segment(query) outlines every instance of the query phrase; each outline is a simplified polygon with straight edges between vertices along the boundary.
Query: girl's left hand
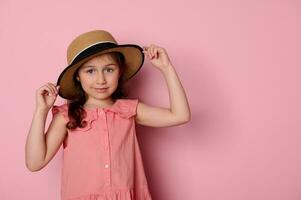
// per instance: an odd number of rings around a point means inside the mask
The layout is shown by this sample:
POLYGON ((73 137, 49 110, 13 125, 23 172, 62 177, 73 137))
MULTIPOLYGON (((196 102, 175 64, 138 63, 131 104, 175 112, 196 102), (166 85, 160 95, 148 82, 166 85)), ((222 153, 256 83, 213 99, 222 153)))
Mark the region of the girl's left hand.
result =
POLYGON ((159 70, 163 70, 170 66, 171 64, 170 60, 165 49, 156 45, 152 44, 149 47, 143 46, 143 53, 147 55, 153 65, 157 67, 159 70))

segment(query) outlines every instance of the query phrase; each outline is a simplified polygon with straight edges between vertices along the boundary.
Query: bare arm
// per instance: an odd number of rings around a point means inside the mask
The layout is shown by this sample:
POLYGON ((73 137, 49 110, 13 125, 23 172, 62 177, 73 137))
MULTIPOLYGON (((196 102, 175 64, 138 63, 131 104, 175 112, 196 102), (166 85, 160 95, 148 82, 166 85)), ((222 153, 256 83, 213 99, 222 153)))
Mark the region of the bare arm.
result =
POLYGON ((32 120, 29 132, 26 140, 25 149, 25 157, 26 167, 31 171, 37 171, 44 167, 53 157, 58 150, 61 145, 66 134, 66 121, 62 115, 60 114, 55 115, 52 120, 46 133, 44 134, 47 115, 53 104, 56 98, 57 92, 55 85, 51 83, 47 83, 38 89, 36 93, 37 97, 37 104, 32 120))
MULTIPOLYGON (((185 123, 190 120, 190 110, 188 102, 185 93, 178 76, 174 67, 168 59, 165 60, 166 65, 160 64, 162 66, 158 67, 164 76, 168 88, 169 94, 170 108, 155 107, 144 104, 146 103, 139 102, 137 108, 136 122, 139 124, 148 126, 159 127, 164 127, 173 126, 185 123)), ((168 57, 165 51, 163 48, 162 55, 168 57)))
POLYGON ((27 168, 31 171, 35 171, 41 164, 44 160, 46 149, 45 139, 44 134, 45 123, 47 115, 48 112, 44 110, 38 110, 36 109, 34 113, 30 129, 27 137, 25 149, 25 156, 26 164, 27 168))
POLYGON ((28 135, 25 148, 26 167, 31 171, 37 171, 41 169, 48 164, 51 159, 55 156, 63 142, 64 139, 67 133, 66 124, 67 123, 63 116, 60 114, 55 115, 52 120, 45 135, 44 133, 45 123, 47 115, 47 111, 40 110, 36 110, 34 114, 31 126, 28 135))

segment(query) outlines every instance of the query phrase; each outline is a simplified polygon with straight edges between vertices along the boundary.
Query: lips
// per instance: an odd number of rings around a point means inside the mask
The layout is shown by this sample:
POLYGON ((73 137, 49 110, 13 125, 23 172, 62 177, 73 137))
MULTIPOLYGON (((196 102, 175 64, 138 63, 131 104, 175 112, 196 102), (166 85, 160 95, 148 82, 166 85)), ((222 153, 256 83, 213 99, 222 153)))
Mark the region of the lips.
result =
POLYGON ((105 92, 108 88, 109 87, 105 88, 93 88, 98 92, 105 92))
POLYGON ((104 88, 96 88, 94 89, 99 89, 99 90, 103 89, 107 89, 108 87, 104 88))

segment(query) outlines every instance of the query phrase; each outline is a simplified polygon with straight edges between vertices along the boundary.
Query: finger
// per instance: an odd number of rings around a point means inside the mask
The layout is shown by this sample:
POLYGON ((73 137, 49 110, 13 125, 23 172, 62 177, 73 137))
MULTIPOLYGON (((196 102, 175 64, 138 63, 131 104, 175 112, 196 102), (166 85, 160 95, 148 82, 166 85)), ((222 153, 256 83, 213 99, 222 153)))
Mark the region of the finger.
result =
POLYGON ((54 85, 51 85, 53 84, 48 82, 47 85, 51 90, 51 93, 54 94, 55 94, 55 89, 54 85))
POLYGON ((40 88, 38 93, 41 95, 46 95, 44 94, 50 95, 51 91, 47 86, 48 85, 45 85, 40 88))
POLYGON ((145 46, 143 46, 143 51, 141 52, 146 53, 147 53, 147 47, 145 46))
POLYGON ((152 46, 151 44, 148 48, 147 46, 147 52, 149 60, 150 58, 151 60, 153 56, 152 53, 152 46))
POLYGON ((49 94, 47 95, 52 96, 54 95, 53 87, 52 89, 51 86, 48 84, 45 85, 48 89, 49 94))
POLYGON ((158 48, 159 47, 155 47, 153 50, 154 59, 155 58, 157 58, 158 48))
POLYGON ((150 47, 149 50, 149 56, 151 60, 153 57, 152 52, 150 47))
POLYGON ((150 48, 149 46, 147 49, 147 54, 149 59, 151 59, 151 55, 150 48))
POLYGON ((53 91, 55 95, 58 93, 57 89, 55 85, 51 83, 50 85, 52 89, 53 87, 53 91))
POLYGON ((154 52, 155 58, 158 58, 158 53, 159 55, 158 49, 155 49, 154 52))
POLYGON ((154 45, 152 50, 153 58, 156 58, 156 55, 158 48, 156 45, 154 45))
POLYGON ((58 94, 60 87, 60 85, 57 85, 56 88, 58 94))
POLYGON ((51 83, 52 84, 50 84, 53 89, 55 95, 59 94, 58 93, 57 86, 55 86, 55 85, 51 83))
POLYGON ((147 47, 145 46, 141 47, 143 48, 143 51, 141 51, 145 54, 144 55, 148 57, 147 53, 148 55, 147 47))
POLYGON ((147 49, 147 53, 150 60, 151 58, 151 47, 150 45, 147 49))
POLYGON ((149 46, 146 50, 146 53, 149 59, 151 58, 150 53, 150 48, 149 46))
POLYGON ((152 45, 151 49, 150 47, 151 58, 153 59, 154 57, 154 46, 152 45))
POLYGON ((54 90, 54 94, 57 95, 58 93, 56 86, 52 86, 53 90, 54 90))

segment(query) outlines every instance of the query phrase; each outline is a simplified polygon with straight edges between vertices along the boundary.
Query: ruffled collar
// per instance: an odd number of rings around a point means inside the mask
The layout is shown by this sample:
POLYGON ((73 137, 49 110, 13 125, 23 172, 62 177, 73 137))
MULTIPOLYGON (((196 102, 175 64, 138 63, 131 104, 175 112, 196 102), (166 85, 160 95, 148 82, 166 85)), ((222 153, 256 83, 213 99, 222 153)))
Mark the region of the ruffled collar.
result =
POLYGON ((121 117, 123 118, 127 118, 131 117, 133 113, 132 114, 131 110, 127 104, 122 100, 124 99, 117 99, 114 103, 114 104, 108 107, 102 108, 97 107, 95 108, 84 108, 84 109, 87 113, 87 119, 89 116, 96 120, 101 114, 111 112, 117 114, 121 117))
POLYGON ((93 121, 97 120, 98 118, 102 117, 106 114, 110 112, 115 114, 122 118, 127 119, 135 115, 135 114, 131 108, 128 101, 125 99, 117 99, 112 106, 107 107, 103 108, 97 108, 99 107, 93 108, 84 108, 84 111, 85 109, 87 115, 86 116, 84 119, 85 120, 88 122, 87 126, 86 126, 82 128, 77 127, 75 130, 86 131, 90 130, 93 126, 93 121))

